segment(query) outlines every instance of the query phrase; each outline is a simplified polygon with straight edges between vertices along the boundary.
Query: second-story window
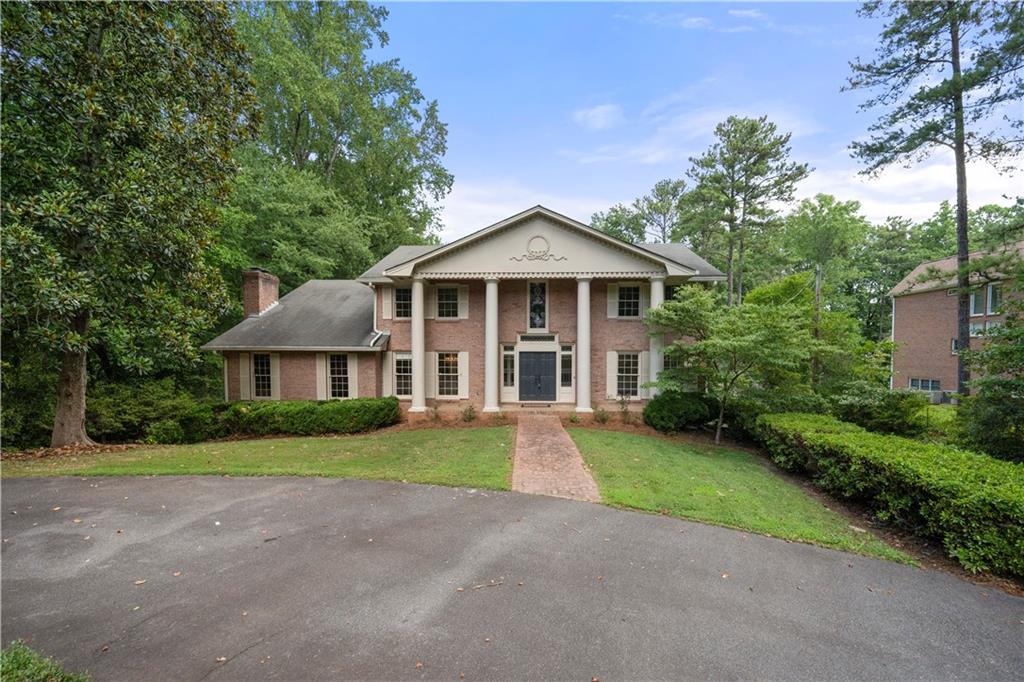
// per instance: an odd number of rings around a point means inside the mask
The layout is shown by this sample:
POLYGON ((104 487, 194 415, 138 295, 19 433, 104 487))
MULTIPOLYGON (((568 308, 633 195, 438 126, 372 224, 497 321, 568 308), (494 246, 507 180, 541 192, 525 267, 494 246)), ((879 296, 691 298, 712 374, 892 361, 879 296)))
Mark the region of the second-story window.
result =
POLYGON ((454 286, 448 286, 444 287, 438 287, 436 291, 437 295, 437 317, 443 319, 454 319, 459 317, 458 288, 454 286))
POLYGON ((411 288, 396 288, 394 291, 394 316, 399 319, 412 317, 412 301, 411 288))
POLYGON ((989 315, 1000 314, 1001 310, 1000 310, 1002 299, 1001 293, 1001 288, 997 285, 990 284, 988 287, 988 307, 987 311, 989 315))
POLYGON ((620 285, 618 291, 618 317, 632 318, 636 318, 640 317, 641 294, 639 285, 620 285))
POLYGON ((529 330, 547 330, 547 286, 545 282, 530 282, 528 292, 529 314, 529 330))

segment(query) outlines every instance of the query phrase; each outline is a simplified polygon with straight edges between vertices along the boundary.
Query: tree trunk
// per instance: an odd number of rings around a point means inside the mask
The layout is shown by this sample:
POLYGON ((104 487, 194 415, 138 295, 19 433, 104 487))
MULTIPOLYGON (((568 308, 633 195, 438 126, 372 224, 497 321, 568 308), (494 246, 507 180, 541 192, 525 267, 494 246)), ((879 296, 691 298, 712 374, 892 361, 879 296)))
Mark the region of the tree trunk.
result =
POLYGON ((728 246, 727 255, 727 305, 731 306, 733 301, 733 263, 734 247, 732 239, 730 235, 728 246))
POLYGON ((722 429, 724 420, 725 408, 725 400, 720 401, 720 406, 719 413, 717 421, 715 437, 715 444, 720 444, 722 429))
MULTIPOLYGON (((814 290, 815 306, 813 328, 813 336, 816 341, 820 340, 821 334, 820 323, 821 301, 822 273, 822 269, 820 264, 816 264, 815 271, 815 286, 814 290)), ((811 382, 812 388, 817 389, 820 372, 820 359, 817 354, 817 349, 811 359, 811 382)))
MULTIPOLYGON (((960 45, 958 3, 948 1, 947 6, 950 16, 951 57, 953 76, 954 150, 956 170, 956 199, 957 264, 958 268, 957 282, 959 290, 957 328, 958 346, 962 351, 970 348, 970 319, 968 217, 963 89, 960 56, 960 45)), ((957 354, 957 392, 962 395, 968 395, 969 368, 966 363, 964 353, 957 354)))
POLYGON ((742 305, 743 301, 743 282, 745 258, 745 239, 742 235, 739 240, 739 247, 736 280, 736 305, 742 305))
MULTIPOLYGON (((90 445, 94 442, 87 436, 85 422, 87 371, 87 355, 85 350, 64 352, 60 374, 58 379, 56 409, 50 447, 59 447, 76 444, 90 445)), ((80 313, 71 321, 75 331, 84 336, 88 329, 89 313, 80 313)))

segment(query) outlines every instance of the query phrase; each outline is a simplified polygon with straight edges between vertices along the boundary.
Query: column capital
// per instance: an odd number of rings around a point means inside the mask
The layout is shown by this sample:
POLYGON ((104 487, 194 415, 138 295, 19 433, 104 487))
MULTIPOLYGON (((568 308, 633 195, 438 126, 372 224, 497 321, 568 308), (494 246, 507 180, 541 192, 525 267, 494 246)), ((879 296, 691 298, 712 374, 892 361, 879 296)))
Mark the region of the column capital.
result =
POLYGON ((589 282, 593 280, 593 276, 577 276, 576 279, 577 282, 589 282))
POLYGON ((666 275, 653 275, 648 279, 651 281, 662 281, 662 282, 666 279, 666 275))
POLYGON ((484 280, 485 283, 498 283, 501 279, 497 277, 485 277, 484 280))

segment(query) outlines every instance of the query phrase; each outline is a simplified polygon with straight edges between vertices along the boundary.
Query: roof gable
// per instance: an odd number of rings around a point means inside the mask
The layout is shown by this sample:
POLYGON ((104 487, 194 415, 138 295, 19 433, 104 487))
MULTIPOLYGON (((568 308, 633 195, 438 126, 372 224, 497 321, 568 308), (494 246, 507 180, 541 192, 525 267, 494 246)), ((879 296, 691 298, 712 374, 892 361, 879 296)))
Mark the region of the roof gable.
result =
POLYGON ((584 276, 661 275, 690 277, 698 274, 696 269, 677 262, 669 257, 620 240, 541 206, 537 206, 453 242, 383 270, 384 277, 409 277, 415 273, 433 277, 475 277, 491 275, 509 277, 551 274, 584 276))
MULTIPOLYGON (((936 290, 946 289, 957 285, 957 256, 950 256, 945 258, 923 262, 919 264, 909 273, 889 292, 889 296, 899 296, 936 290), (933 277, 932 273, 946 275, 933 277)), ((1016 253, 1024 256, 1024 240, 1008 244, 991 252, 995 254, 1008 253, 1016 253)), ((1001 273, 988 273, 983 277, 977 273, 971 273, 970 280, 974 284, 992 279, 1001 279, 1006 276, 1001 273)), ((968 258, 972 260, 988 254, 984 250, 969 253, 968 258)))

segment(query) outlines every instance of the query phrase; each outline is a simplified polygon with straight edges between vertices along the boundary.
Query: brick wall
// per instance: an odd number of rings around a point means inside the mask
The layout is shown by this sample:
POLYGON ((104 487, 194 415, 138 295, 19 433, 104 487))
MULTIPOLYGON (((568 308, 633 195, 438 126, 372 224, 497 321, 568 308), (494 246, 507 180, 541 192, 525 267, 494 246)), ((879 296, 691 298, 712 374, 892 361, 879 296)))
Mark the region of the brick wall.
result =
MULTIPOLYGON (((485 283, 481 281, 464 282, 469 285, 469 318, 465 320, 425 319, 425 344, 428 351, 467 351, 469 355, 469 402, 478 407, 483 406, 484 369, 485 283)), ((591 283, 591 391, 593 404, 614 404, 605 400, 605 355, 608 350, 649 350, 649 340, 644 324, 637 320, 607 319, 607 285, 619 280, 596 280, 591 283)), ((577 337, 577 283, 573 278, 548 281, 548 333, 558 334, 560 342, 575 344, 577 337)), ((527 332, 527 280, 504 280, 499 283, 499 344, 515 343, 518 334, 527 332)), ((383 296, 379 287, 377 293, 377 329, 392 332, 388 350, 403 352, 411 351, 411 330, 409 320, 382 319, 383 296)), ((436 403, 443 406, 454 401, 443 400, 436 403)))
POLYGON ((282 400, 313 400, 317 399, 316 384, 316 353, 312 352, 279 352, 280 396, 282 400))
MULTIPOLYGON (((317 399, 316 382, 316 361, 317 353, 313 352, 279 352, 280 396, 282 400, 313 400, 317 399)), ((378 352, 348 354, 356 359, 350 366, 350 371, 358 372, 358 397, 379 397, 381 392, 379 364, 382 354, 378 352)), ((240 400, 239 352, 224 352, 224 361, 227 365, 228 400, 240 400)))
MULTIPOLYGON (((893 373, 892 388, 897 389, 908 389, 910 378, 929 379, 939 379, 942 391, 955 391, 957 387, 957 357, 951 353, 951 340, 957 337, 957 296, 947 295, 947 290, 936 290, 895 297, 894 340, 897 346, 893 356, 893 373)), ((1003 316, 995 315, 971 316, 971 321, 1001 320, 1003 316)), ((978 348, 983 340, 979 338, 972 338, 971 343, 972 350, 978 348)))

